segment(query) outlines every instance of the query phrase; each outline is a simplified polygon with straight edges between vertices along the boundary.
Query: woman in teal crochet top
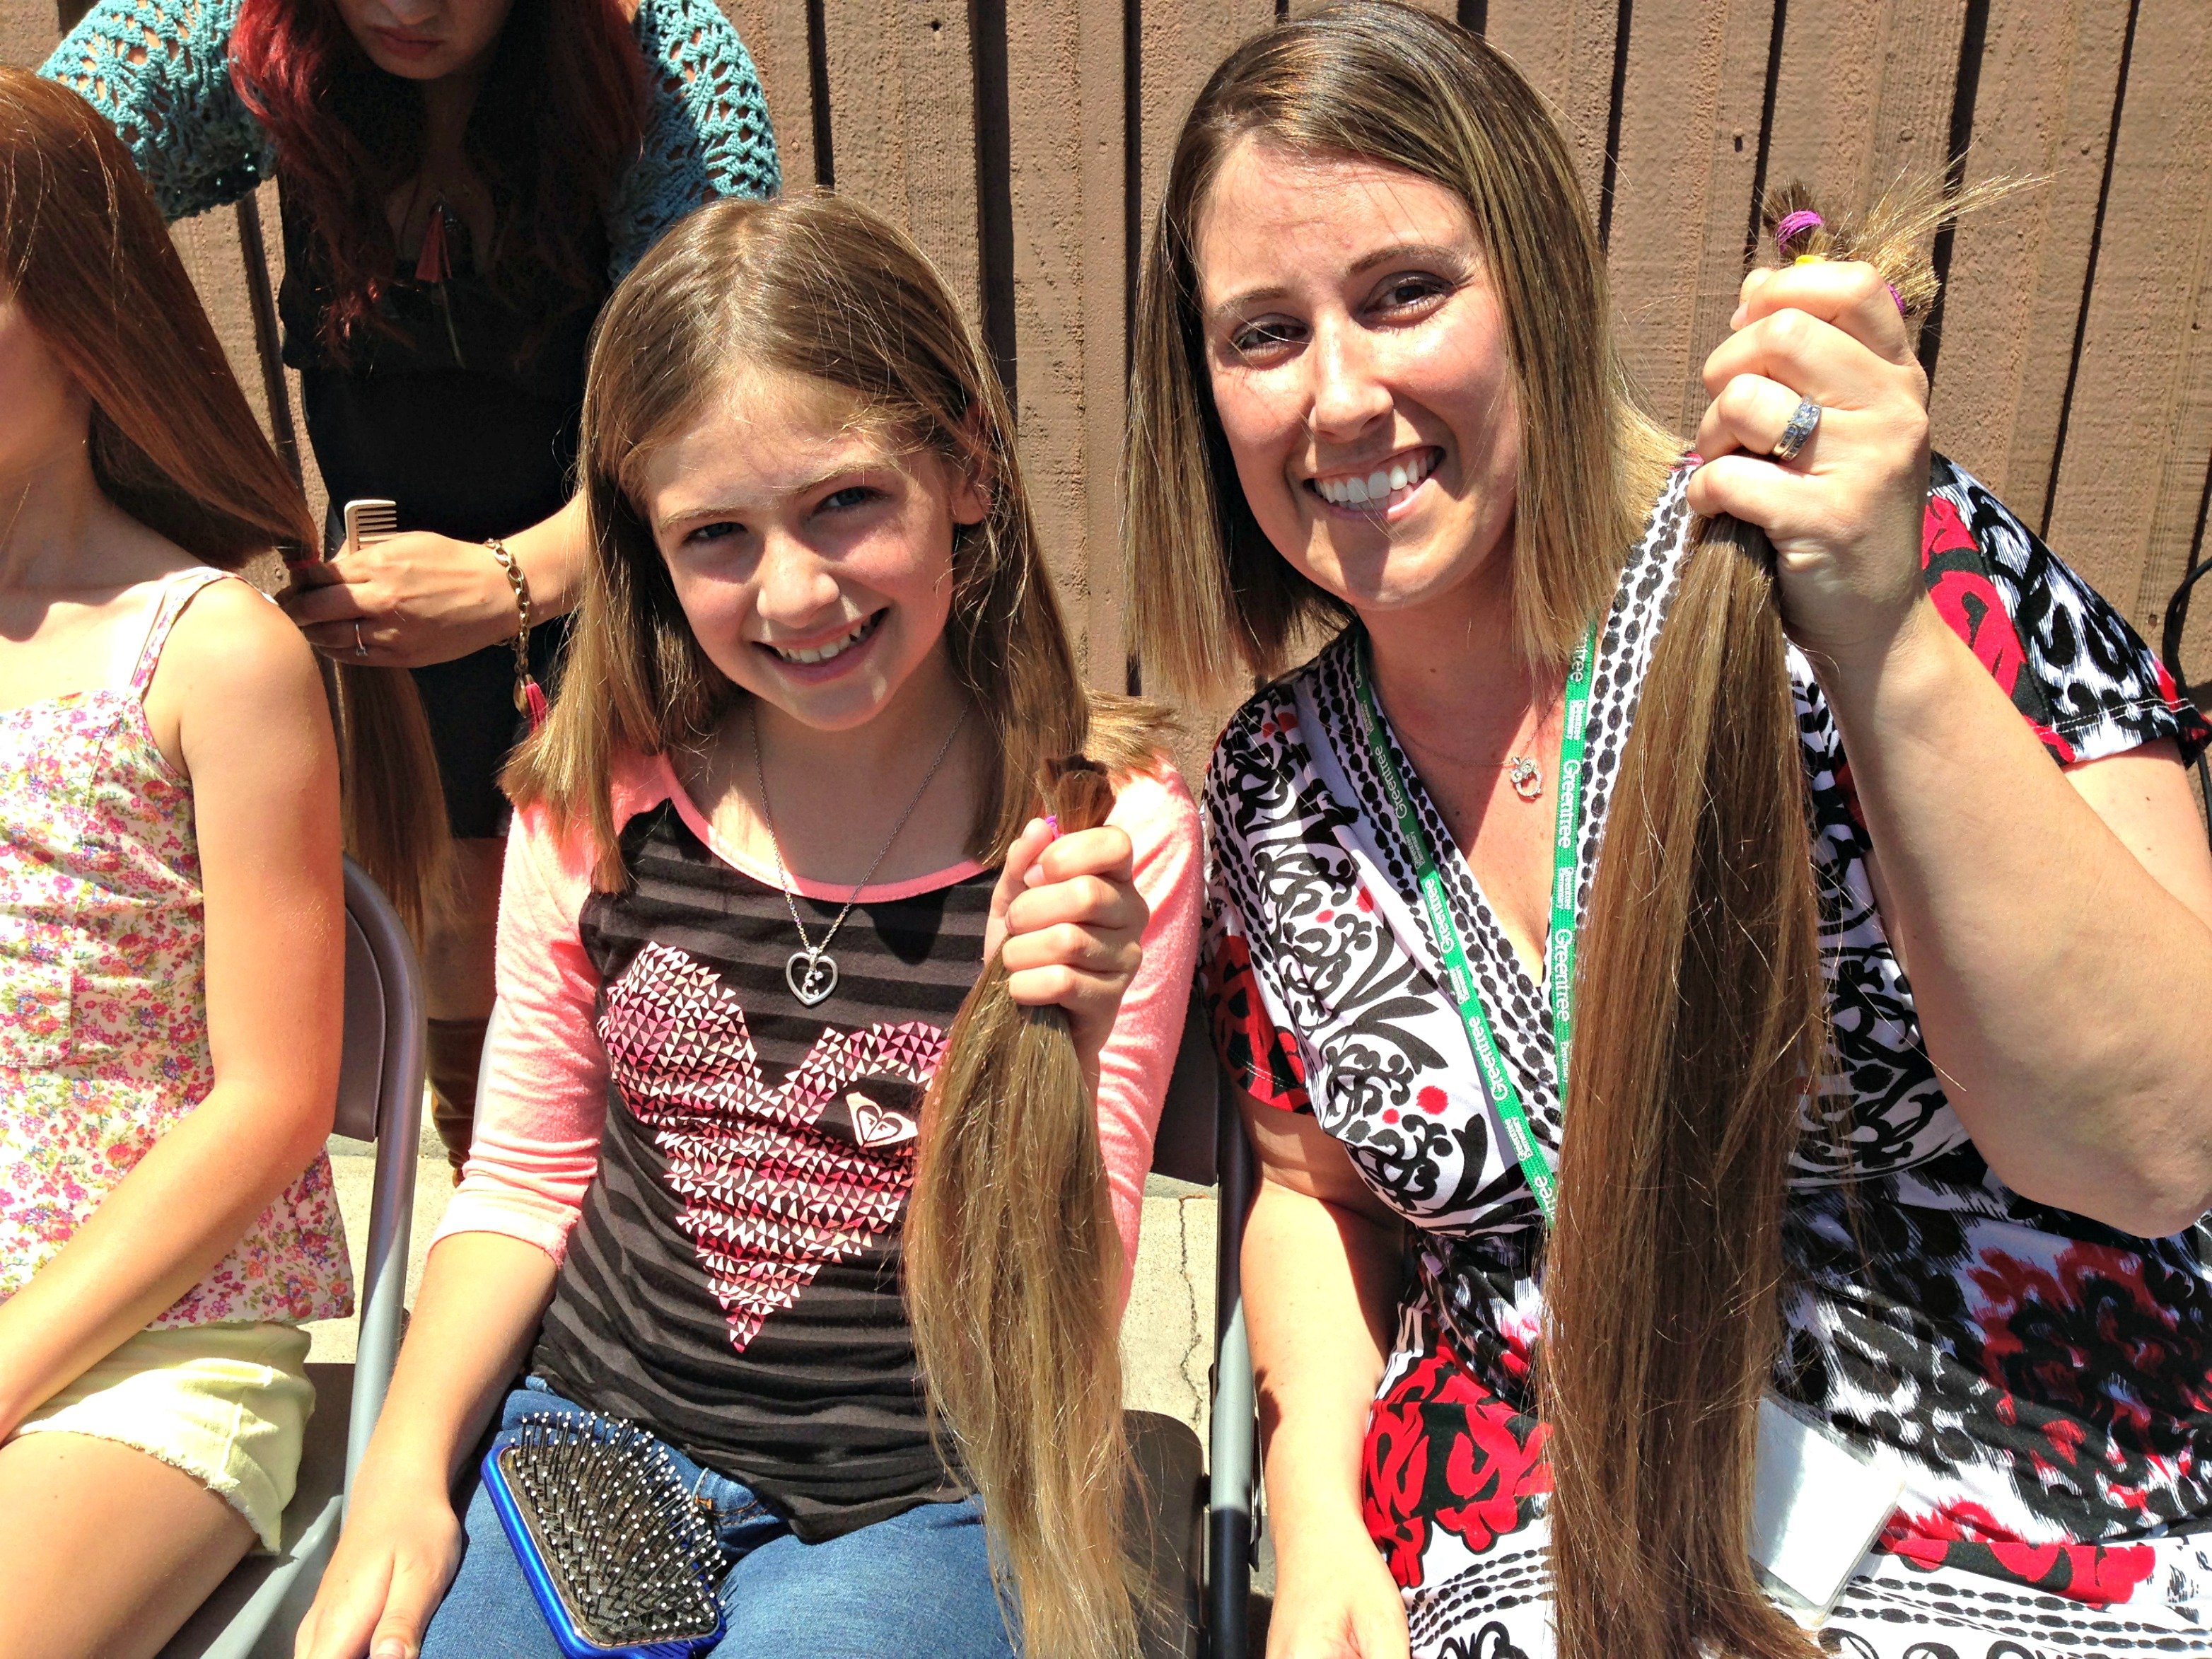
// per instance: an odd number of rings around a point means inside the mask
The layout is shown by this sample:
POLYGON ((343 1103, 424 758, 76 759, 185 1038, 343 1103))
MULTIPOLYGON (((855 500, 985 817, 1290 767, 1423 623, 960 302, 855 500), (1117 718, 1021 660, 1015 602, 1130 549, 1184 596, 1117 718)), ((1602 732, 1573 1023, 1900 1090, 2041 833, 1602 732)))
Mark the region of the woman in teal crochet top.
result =
MULTIPOLYGON (((566 615, 584 554, 582 520, 568 500, 589 331, 608 290, 671 223, 710 197, 774 193, 779 170, 767 112, 747 52, 712 0, 100 0, 40 71, 78 91, 116 126, 172 221, 237 199, 269 178, 280 183, 286 268, 279 299, 287 363, 300 371, 307 433, 334 508, 326 539, 337 545, 337 505, 357 497, 394 500, 403 534, 335 558, 333 583, 298 589, 283 601, 317 646, 343 664, 411 668, 428 720, 455 854, 443 902, 430 909, 424 943, 439 1126, 457 1171, 468 1146, 478 1057, 492 996, 492 932, 507 817, 495 777, 519 731, 525 691, 514 646, 519 627, 566 615)), ((559 628, 532 635, 528 659, 542 679, 559 643, 559 628)))

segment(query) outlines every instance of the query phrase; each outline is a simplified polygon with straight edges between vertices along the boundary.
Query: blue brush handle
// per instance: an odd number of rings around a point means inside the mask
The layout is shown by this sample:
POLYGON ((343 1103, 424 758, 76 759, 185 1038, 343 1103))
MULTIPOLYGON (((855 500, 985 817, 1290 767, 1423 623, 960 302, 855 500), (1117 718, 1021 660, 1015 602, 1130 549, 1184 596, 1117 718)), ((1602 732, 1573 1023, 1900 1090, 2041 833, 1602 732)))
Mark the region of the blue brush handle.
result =
POLYGON ((641 1645, 607 1647, 592 1643, 579 1630, 526 1524, 497 1459, 506 1444, 495 1443, 482 1463, 483 1480, 526 1581, 563 1654, 569 1659, 692 1659, 710 1650, 725 1635, 726 1625, 719 1617, 714 1630, 704 1638, 641 1645))

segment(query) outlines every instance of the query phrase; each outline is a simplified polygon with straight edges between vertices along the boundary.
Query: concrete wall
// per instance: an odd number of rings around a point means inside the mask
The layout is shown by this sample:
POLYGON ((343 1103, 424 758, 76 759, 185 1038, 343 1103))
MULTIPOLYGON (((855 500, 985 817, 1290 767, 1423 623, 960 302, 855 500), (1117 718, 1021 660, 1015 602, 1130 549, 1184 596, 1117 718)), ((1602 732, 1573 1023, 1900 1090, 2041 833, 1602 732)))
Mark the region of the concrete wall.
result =
MULTIPOLYGON (((1455 14, 1515 59, 1561 115, 1601 216, 1631 364, 1653 407, 1686 434, 1703 406, 1697 365, 1725 329, 1759 187, 1801 176, 1841 200, 1864 196, 1905 168, 2047 179, 1937 240, 1949 293, 1928 343, 1937 443, 1995 487, 2156 641, 2167 595, 2203 545, 2212 468, 2212 7, 2199 0, 1460 0, 1455 14)), ((1115 498, 1133 272, 1181 117, 1212 66, 1242 36, 1305 5, 1250 0, 721 0, 757 58, 790 181, 834 184, 902 219, 971 302, 1012 386, 1039 514, 1090 678, 1115 688, 1128 678, 1115 498)), ((180 226, 178 236, 247 386, 260 389, 232 214, 180 226)), ((34 62, 55 37, 53 0, 0 0, 0 57, 34 62)), ((2188 668, 2212 678, 2212 620, 2192 630, 2188 668)), ((1188 710, 1194 760, 1221 711, 1188 710)))

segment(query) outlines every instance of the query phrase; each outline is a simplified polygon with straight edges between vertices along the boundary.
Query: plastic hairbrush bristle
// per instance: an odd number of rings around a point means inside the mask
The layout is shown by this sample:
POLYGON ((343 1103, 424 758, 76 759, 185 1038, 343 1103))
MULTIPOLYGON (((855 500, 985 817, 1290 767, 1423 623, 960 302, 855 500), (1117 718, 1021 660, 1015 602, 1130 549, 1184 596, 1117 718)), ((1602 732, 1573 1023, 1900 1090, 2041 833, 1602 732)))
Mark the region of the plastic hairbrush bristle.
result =
POLYGON ((591 1639, 611 1649, 697 1638, 715 1626, 720 1614, 714 1591, 722 1555, 713 1529, 687 1492, 664 1445, 635 1426, 592 1413, 546 1413, 522 1419, 498 1459, 506 1479, 532 1510, 532 1535, 572 1617, 591 1639))

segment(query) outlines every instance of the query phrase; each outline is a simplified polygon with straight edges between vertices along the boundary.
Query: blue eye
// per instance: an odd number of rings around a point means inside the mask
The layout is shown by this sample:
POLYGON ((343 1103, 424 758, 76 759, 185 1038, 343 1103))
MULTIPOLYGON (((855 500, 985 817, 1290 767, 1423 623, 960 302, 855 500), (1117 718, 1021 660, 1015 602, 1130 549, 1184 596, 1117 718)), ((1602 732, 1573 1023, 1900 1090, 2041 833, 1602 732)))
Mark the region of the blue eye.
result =
POLYGON ((685 544, 704 544, 718 540, 739 532, 744 526, 733 521, 720 520, 697 526, 686 533, 683 539, 685 544))
POLYGON ((836 490, 823 499, 817 510, 837 510, 863 504, 878 498, 881 492, 866 485, 854 484, 836 490))

